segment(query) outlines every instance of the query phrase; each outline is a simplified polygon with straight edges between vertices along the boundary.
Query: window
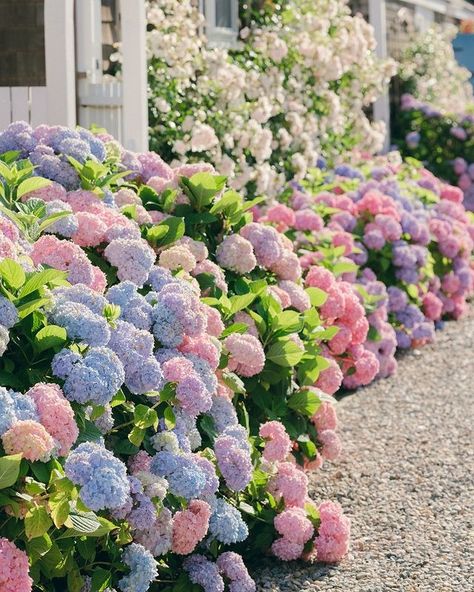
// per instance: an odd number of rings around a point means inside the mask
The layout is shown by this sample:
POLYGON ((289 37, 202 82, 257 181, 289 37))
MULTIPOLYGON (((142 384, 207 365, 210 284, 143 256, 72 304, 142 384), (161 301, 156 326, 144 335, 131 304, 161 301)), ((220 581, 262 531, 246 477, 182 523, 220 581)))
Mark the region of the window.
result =
POLYGON ((239 0, 201 0, 200 4, 206 19, 206 33, 210 46, 219 47, 231 47, 236 44, 238 33, 238 8, 239 0))
POLYGON ((44 0, 0 0, 0 86, 13 87, 46 86, 45 48, 44 15, 44 0))

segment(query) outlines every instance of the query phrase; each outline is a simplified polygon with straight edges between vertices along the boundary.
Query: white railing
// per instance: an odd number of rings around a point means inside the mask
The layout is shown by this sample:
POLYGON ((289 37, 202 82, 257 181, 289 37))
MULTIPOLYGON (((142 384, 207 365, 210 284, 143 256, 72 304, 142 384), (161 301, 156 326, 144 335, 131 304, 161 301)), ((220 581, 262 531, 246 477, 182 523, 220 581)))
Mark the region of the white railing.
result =
POLYGON ((38 125, 47 121, 47 91, 46 87, 0 87, 0 129, 4 128, 12 122, 19 120, 25 121, 34 126, 38 125))
POLYGON ((100 83, 87 83, 81 87, 80 94, 78 98, 79 116, 79 124, 84 127, 88 128, 94 125, 105 129, 122 143, 123 139, 123 88, 121 82, 102 82, 100 83))

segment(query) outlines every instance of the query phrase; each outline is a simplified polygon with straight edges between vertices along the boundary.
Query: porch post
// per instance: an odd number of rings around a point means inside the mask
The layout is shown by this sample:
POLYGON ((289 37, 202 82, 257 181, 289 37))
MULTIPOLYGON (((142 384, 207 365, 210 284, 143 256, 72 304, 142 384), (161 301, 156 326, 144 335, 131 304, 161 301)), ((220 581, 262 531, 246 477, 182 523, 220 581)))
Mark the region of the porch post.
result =
POLYGON ((74 26, 74 0, 45 0, 45 47, 46 69, 46 85, 47 123, 52 124, 57 124, 74 127, 76 123, 76 98, 75 75, 74 26))
POLYGON ((121 7, 122 48, 123 92, 123 143, 126 148, 135 151, 143 151, 148 149, 148 117, 147 84, 146 35, 146 19, 145 4, 143 0, 121 0, 121 7))
MULTIPOLYGON (((387 28, 386 5, 386 0, 369 0, 369 20, 375 31, 375 36, 377 43, 376 53, 381 58, 387 58, 387 28)), ((387 132, 385 141, 384 150, 388 150, 390 145, 390 107, 388 88, 383 95, 374 103, 374 119, 377 121, 385 121, 387 132)))

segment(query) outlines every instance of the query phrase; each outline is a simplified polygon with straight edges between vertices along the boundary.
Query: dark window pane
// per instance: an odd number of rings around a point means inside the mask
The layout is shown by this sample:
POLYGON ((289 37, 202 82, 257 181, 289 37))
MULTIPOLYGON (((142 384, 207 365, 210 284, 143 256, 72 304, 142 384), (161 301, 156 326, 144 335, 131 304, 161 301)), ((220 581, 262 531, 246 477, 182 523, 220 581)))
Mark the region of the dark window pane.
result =
POLYGON ((232 6, 233 0, 216 0, 216 26, 226 28, 232 28, 232 6))
POLYGON ((0 0, 0 86, 46 86, 44 23, 44 0, 0 0))

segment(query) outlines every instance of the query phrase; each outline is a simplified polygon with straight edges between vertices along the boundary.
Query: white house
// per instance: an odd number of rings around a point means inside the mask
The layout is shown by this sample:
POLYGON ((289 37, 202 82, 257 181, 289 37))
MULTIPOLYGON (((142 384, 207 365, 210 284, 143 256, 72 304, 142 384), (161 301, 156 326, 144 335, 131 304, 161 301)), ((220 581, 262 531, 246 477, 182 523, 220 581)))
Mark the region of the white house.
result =
MULTIPOLYGON (((145 150, 147 145, 146 17, 144 0, 0 0, 0 130, 14 120, 22 119, 37 125, 41 123, 90 126, 95 124, 106 128, 131 150, 145 150), (104 76, 103 59, 104 44, 109 46, 115 39, 121 42, 122 72, 120 79, 104 76)), ((349 0, 352 8, 365 14, 374 25, 378 42, 378 52, 383 56, 387 54, 390 44, 400 33, 392 31, 393 14, 405 9, 412 10, 419 28, 427 27, 433 21, 474 18, 474 4, 465 0, 349 0)), ((206 33, 210 44, 217 46, 231 46, 237 41, 239 0, 195 0, 206 17, 206 33)), ((389 121, 389 101, 387 96, 376 103, 373 117, 389 121)))

